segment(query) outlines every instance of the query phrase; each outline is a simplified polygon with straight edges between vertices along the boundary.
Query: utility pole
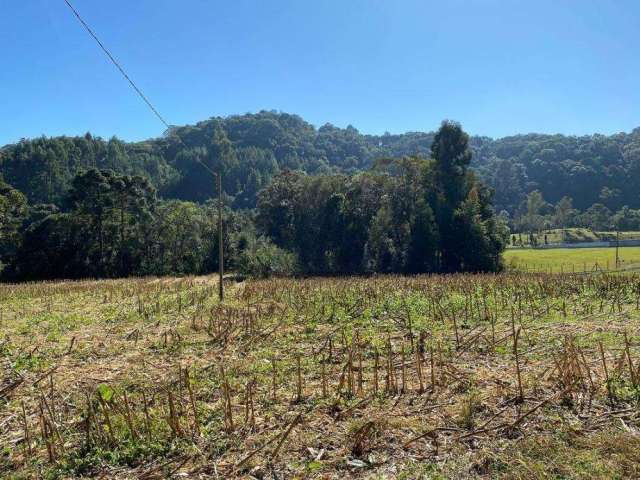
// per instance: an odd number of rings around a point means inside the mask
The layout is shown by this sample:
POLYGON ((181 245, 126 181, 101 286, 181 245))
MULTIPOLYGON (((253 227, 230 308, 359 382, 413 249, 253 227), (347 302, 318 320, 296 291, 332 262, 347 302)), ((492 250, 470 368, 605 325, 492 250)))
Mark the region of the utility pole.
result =
POLYGON ((619 232, 620 231, 616 230, 616 241, 615 260, 615 265, 616 269, 618 269, 619 263, 619 232))
POLYGON ((218 194, 218 224, 219 270, 219 299, 221 303, 224 299, 223 272, 224 261, 223 248, 223 232, 222 209, 222 195, 221 174, 219 172, 215 174, 218 194))

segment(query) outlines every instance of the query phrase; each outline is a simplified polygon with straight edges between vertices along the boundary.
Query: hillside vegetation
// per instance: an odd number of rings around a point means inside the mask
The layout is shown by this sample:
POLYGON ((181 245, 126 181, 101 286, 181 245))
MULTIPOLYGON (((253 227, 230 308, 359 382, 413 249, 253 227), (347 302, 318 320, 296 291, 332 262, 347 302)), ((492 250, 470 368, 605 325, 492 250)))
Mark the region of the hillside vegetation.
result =
MULTIPOLYGON (((64 195, 76 173, 82 168, 113 169, 120 173, 145 175, 164 197, 204 201, 214 195, 214 184, 195 159, 203 160, 210 168, 224 173, 224 188, 236 207, 254 207, 257 193, 277 173, 285 169, 300 170, 313 174, 328 173, 351 173, 370 168, 377 159, 410 155, 429 155, 435 132, 374 135, 362 134, 352 126, 342 129, 329 124, 316 128, 296 115, 272 112, 213 118, 192 126, 176 127, 169 136, 136 143, 126 143, 114 138, 105 140, 87 135, 80 137, 38 138, 3 147, 0 151, 0 167, 5 181, 26 194, 31 203, 57 203, 64 195)), ((469 141, 474 154, 472 166, 495 192, 496 211, 506 210, 512 217, 521 208, 527 194, 538 190, 546 200, 554 204, 566 196, 572 198, 574 207, 583 211, 597 202, 614 211, 625 205, 636 209, 640 207, 640 128, 628 134, 576 136, 530 134, 496 139, 473 137, 469 141)))
MULTIPOLYGON (((335 274, 388 272, 420 272, 497 271, 501 269, 501 253, 507 240, 507 228, 491 207, 491 194, 469 167, 472 157, 468 135, 455 122, 443 122, 432 143, 429 157, 406 157, 379 160, 367 171, 355 175, 335 174, 310 175, 297 171, 283 170, 258 192, 254 211, 244 211, 228 208, 234 197, 228 198, 222 211, 222 232, 218 226, 218 206, 204 195, 214 185, 213 176, 200 165, 208 163, 210 170, 226 172, 247 164, 238 161, 228 140, 221 139, 216 148, 219 155, 209 156, 199 150, 177 153, 177 164, 190 164, 189 174, 162 188, 195 196, 198 202, 160 198, 150 180, 144 176, 123 174, 104 168, 81 169, 70 181, 69 187, 55 204, 34 203, 16 188, 0 181, 0 274, 11 280, 120 277, 133 275, 202 274, 219 269, 217 247, 223 248, 226 268, 258 276, 277 274, 335 274), (216 166, 216 158, 231 162, 216 166)), ((234 176, 223 175, 227 189, 232 188, 234 176)), ((214 139, 223 134, 216 130, 214 139)))

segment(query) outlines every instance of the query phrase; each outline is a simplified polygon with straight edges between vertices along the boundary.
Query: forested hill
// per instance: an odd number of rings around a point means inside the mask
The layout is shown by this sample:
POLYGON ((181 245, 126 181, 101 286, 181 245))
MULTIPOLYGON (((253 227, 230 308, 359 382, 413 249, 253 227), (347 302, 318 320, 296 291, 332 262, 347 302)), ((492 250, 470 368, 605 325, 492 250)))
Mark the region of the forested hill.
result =
MULTIPOLYGON (((0 149, 0 167, 4 181, 25 193, 31 203, 60 203, 78 170, 94 166, 129 174, 141 174, 149 178, 163 197, 202 201, 214 194, 214 182, 197 160, 224 173, 224 188, 237 208, 254 207, 258 190, 269 183, 274 175, 283 169, 302 170, 312 174, 341 172, 350 173, 370 167, 377 158, 419 154, 428 155, 434 134, 415 132, 396 135, 365 135, 352 126, 342 129, 329 124, 316 128, 298 116, 284 113, 260 112, 260 113, 209 119, 192 126, 178 127, 169 136, 136 143, 126 143, 114 138, 106 140, 90 136, 28 139, 0 149)), ((470 142, 474 153, 472 166, 495 191, 494 203, 497 211, 506 210, 512 215, 522 208, 527 193, 539 189, 546 200, 554 203, 564 196, 572 197, 574 207, 583 210, 595 203, 602 203, 611 209, 617 209, 624 205, 640 208, 640 127, 628 134, 582 136, 544 135, 534 134, 513 136, 495 140, 485 137, 472 137, 470 142)))

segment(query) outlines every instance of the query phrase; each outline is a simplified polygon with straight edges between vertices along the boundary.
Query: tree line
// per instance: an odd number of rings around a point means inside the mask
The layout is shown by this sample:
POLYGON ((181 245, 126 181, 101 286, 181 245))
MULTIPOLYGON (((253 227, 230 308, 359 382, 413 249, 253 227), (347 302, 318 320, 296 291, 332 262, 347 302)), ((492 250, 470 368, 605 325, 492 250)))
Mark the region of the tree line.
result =
POLYGON ((504 221, 511 224, 512 232, 537 232, 550 229, 563 229, 575 227, 587 228, 597 232, 608 231, 640 231, 640 209, 634 209, 624 206, 617 210, 612 210, 602 203, 597 202, 583 212, 573 207, 573 200, 569 197, 565 196, 555 203, 547 202, 540 191, 535 190, 526 197, 523 213, 511 221, 507 216, 503 216, 504 221))
MULTIPOLYGON (((80 137, 37 138, 0 148, 0 167, 4 180, 25 194, 30 203, 60 203, 79 169, 110 169, 123 174, 144 176, 150 181, 161 198, 203 202, 215 196, 214 183, 204 175, 203 162, 211 169, 224 171, 224 189, 230 205, 236 209, 253 209, 257 203, 257 195, 276 175, 286 170, 300 170, 312 175, 353 174, 369 170, 378 159, 408 156, 430 157, 435 132, 413 132, 402 134, 365 135, 353 127, 339 128, 329 124, 316 128, 295 115, 265 111, 255 114, 217 117, 190 126, 178 127, 165 137, 127 144, 115 138, 105 140, 88 135, 80 137)), ((493 191, 495 211, 507 213, 512 226, 527 212, 527 196, 538 190, 548 202, 554 205, 564 197, 572 198, 572 208, 584 212, 597 203, 615 212, 626 206, 630 209, 640 209, 640 127, 629 134, 573 136, 529 134, 501 138, 471 137, 468 142, 473 155, 470 166, 493 191)))
POLYGON ((279 176, 258 195, 256 224, 280 247, 295 253, 307 270, 325 273, 381 272, 420 272, 495 271, 500 268, 500 257, 508 230, 494 214, 489 191, 468 168, 472 156, 466 135, 456 123, 445 122, 434 138, 430 159, 415 157, 379 160, 371 171, 357 175, 309 176, 293 172, 279 176))
MULTIPOLYGON (((236 196, 225 194, 223 245, 228 269, 257 275, 284 274, 335 274, 381 272, 408 272, 498 271, 501 267, 501 254, 509 235, 505 224, 493 211, 490 191, 469 168, 472 157, 469 138, 458 123, 444 122, 432 140, 430 155, 378 159, 369 170, 353 174, 337 173, 310 175, 299 170, 284 169, 257 191, 255 209, 232 209, 236 196)), ((25 280, 60 278, 113 277, 135 275, 199 274, 217 271, 217 204, 206 195, 189 200, 162 198, 147 175, 121 173, 111 169, 91 166, 76 173, 63 195, 32 198, 4 182, 0 185, 0 259, 4 279, 25 280)), ((209 161, 234 157, 222 139, 219 152, 208 158, 205 153, 194 161, 209 161)), ((200 172, 201 189, 191 186, 195 197, 214 185, 211 177, 200 172)), ((186 188, 184 177, 169 188, 186 188)), ((231 164, 218 166, 223 172, 232 171, 231 164)))

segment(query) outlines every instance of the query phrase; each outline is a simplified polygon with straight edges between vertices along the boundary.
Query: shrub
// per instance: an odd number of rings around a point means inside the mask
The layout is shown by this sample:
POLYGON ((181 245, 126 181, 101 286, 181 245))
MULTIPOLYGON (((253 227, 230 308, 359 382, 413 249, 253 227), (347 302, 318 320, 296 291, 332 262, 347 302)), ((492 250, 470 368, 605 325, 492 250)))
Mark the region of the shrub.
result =
POLYGON ((238 261, 238 271, 243 274, 255 277, 266 278, 273 276, 284 276, 293 275, 298 272, 298 262, 295 254, 276 246, 263 236, 250 244, 240 255, 238 261))

